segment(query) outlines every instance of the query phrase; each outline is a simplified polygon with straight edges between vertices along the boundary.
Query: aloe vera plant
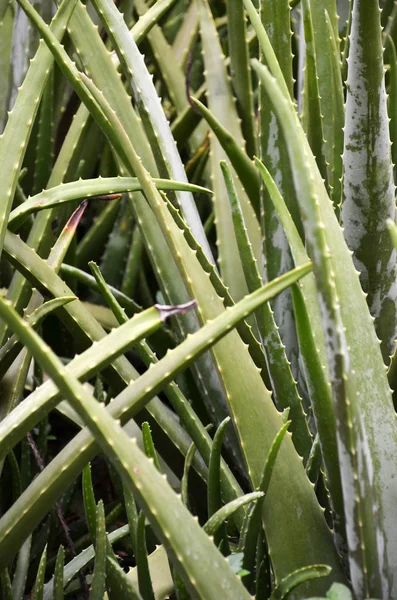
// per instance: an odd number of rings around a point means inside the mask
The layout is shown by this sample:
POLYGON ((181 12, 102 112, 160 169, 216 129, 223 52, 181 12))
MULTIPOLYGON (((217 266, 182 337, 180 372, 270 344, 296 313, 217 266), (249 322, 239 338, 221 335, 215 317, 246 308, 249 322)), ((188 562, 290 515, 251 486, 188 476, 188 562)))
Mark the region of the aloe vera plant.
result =
POLYGON ((397 599, 397 429, 394 390, 396 384, 397 244, 395 205, 397 122, 397 10, 390 0, 124 0, 60 1, 54 9, 48 1, 4 0, 0 5, 0 425, 0 596, 6 598, 159 598, 353 599, 397 599))

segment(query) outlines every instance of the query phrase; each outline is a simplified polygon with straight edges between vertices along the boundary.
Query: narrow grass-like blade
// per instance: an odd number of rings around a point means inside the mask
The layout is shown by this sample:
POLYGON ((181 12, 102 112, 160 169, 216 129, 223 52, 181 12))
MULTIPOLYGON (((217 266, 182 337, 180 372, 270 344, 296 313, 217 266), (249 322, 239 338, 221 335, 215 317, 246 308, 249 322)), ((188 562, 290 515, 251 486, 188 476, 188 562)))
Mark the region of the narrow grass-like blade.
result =
POLYGON ((330 574, 330 568, 326 565, 313 565, 292 573, 287 577, 278 583, 271 595, 269 600, 285 600, 296 587, 314 578, 324 577, 330 574))
POLYGON ((106 545, 107 540, 105 516, 103 503, 101 499, 98 504, 96 514, 96 524, 95 547, 95 564, 92 579, 89 600, 103 600, 105 591, 106 573, 106 545))
POLYGON ((47 547, 46 545, 41 556, 37 572, 32 600, 43 600, 44 586, 46 565, 47 555, 47 547))

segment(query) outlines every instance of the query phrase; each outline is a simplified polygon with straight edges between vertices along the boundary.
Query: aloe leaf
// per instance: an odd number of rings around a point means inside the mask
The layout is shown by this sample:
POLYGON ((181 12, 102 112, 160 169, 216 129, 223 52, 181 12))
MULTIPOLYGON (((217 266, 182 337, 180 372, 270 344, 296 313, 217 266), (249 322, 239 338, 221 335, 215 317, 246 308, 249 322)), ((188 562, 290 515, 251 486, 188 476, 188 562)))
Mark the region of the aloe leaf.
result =
MULTIPOLYGON (((67 588, 69 582, 73 580, 78 574, 91 560, 95 558, 95 550, 93 545, 90 545, 65 565, 63 573, 63 582, 64 588, 67 588)), ((122 539, 128 535, 128 525, 119 528, 110 533, 107 537, 110 543, 112 544, 122 539)), ((43 600, 52 600, 53 596, 53 590, 54 580, 53 578, 44 585, 43 600)))
POLYGON ((148 458, 151 458, 155 467, 161 472, 161 469, 158 458, 155 448, 151 432, 150 426, 148 422, 144 422, 142 425, 142 435, 145 452, 148 458))
POLYGON ((75 255, 75 263, 76 267, 85 267, 89 260, 99 260, 101 255, 101 251, 109 237, 118 215, 120 207, 120 201, 112 202, 103 209, 91 226, 77 245, 75 255))
POLYGON ((131 32, 137 45, 139 45, 148 34, 149 32, 156 24, 171 6, 174 4, 175 0, 158 0, 145 14, 141 15, 137 22, 132 26, 131 32))
POLYGON ((395 45, 393 39, 388 35, 386 38, 386 51, 387 61, 389 68, 389 78, 388 103, 388 113, 390 121, 390 137, 392 145, 392 160, 394 167, 397 163, 397 145, 396 147, 397 133, 396 106, 395 101, 397 97, 397 54, 395 45))
MULTIPOLYGON (((61 298, 55 298, 44 303, 26 317, 26 322, 33 327, 37 327, 47 315, 77 298, 74 296, 65 296, 61 298)), ((0 349, 0 380, 3 376, 19 353, 22 347, 17 337, 13 335, 7 341, 0 349)))
POLYGON ((255 133, 255 123, 253 95, 251 72, 249 66, 249 54, 244 7, 242 0, 227 0, 227 7, 228 31, 229 50, 231 66, 231 76, 242 120, 242 127, 243 133, 246 143, 248 155, 252 157, 255 153, 256 146, 255 133))
POLYGON ((23 600, 25 589, 31 555, 32 536, 29 536, 22 545, 19 550, 14 574, 12 584, 13 596, 14 600, 23 600))
MULTIPOLYGON (((299 230, 302 229, 296 197, 289 164, 286 143, 283 137, 274 111, 264 88, 259 81, 259 156, 271 173, 282 195, 286 199, 290 211, 299 230)), ((251 3, 244 0, 251 21, 255 29, 259 34, 258 38, 261 46, 265 38, 263 34, 268 30, 269 40, 274 50, 274 60, 287 96, 291 98, 293 89, 290 11, 287 0, 260 0, 260 19, 251 3)), ((271 280, 292 268, 292 260, 285 234, 265 188, 261 192, 262 232, 264 239, 264 276, 265 280, 271 280)), ((286 348, 286 354, 291 364, 291 369, 295 379, 299 381, 298 350, 291 297, 288 291, 273 302, 274 318, 280 330, 280 336, 286 348)), ((270 59, 262 47, 261 60, 266 62, 270 59)))
POLYGON ((10 88, 11 60, 13 29, 15 13, 15 3, 11 1, 7 2, 0 15, 0 57, 1 55, 0 69, 0 133, 2 133, 7 119, 7 111, 10 94, 10 88))
POLYGON ((32 600, 43 600, 44 585, 45 577, 46 564, 47 554, 47 544, 42 553, 39 564, 37 572, 32 600))
MULTIPOLYGON (((311 275, 300 282, 299 290, 294 285, 292 289, 297 330, 304 370, 316 423, 320 436, 320 441, 327 479, 327 484, 330 490, 334 512, 334 526, 338 536, 345 537, 344 526, 344 507, 341 486, 339 464, 337 460, 336 429, 333 401, 325 368, 326 362, 324 341, 318 305, 316 298, 317 294, 314 281, 311 275), (304 306, 301 300, 299 291, 304 295, 304 306), (305 318, 310 318, 310 325, 309 330, 305 318)), ((287 236, 295 264, 304 264, 308 258, 304 245, 278 189, 266 168, 260 161, 255 160, 287 236)))
POLYGON ((188 60, 189 53, 191 52, 192 46, 197 36, 199 23, 198 14, 198 7, 196 2, 192 2, 184 14, 183 20, 173 42, 173 49, 180 65, 184 68, 188 60))
POLYGON ((7 569, 2 569, 0 572, 0 587, 4 600, 13 600, 13 595, 11 582, 8 571, 7 569))
MULTIPOLYGON (((225 306, 233 306, 234 302, 230 295, 229 291, 222 281, 213 265, 209 262, 206 256, 194 238, 191 232, 177 210, 168 202, 168 208, 179 228, 183 231, 190 248, 195 252, 198 260, 204 271, 208 273, 212 284, 218 296, 222 299, 225 306)), ((265 384, 269 385, 269 380, 267 370, 267 366, 264 355, 262 346, 253 333, 249 323, 243 322, 236 327, 242 339, 249 347, 249 351, 252 358, 257 367, 261 370, 261 374, 265 384)), ((306 263, 308 259, 306 255, 306 263)))
MULTIPOLYGON (((131 86, 137 101, 139 110, 143 113, 143 117, 148 119, 153 130, 163 158, 167 164, 167 170, 171 178, 187 182, 186 175, 179 155, 176 149, 173 137, 159 100, 152 80, 147 70, 144 60, 137 47, 117 7, 101 0, 94 0, 94 5, 99 14, 103 19, 105 25, 118 53, 120 61, 129 77, 131 86)), ((183 214, 209 257, 213 256, 200 221, 197 209, 191 194, 182 192, 177 195, 183 214)))
POLYGON ((128 600, 142 600, 142 598, 138 591, 137 587, 133 583, 125 574, 122 568, 118 564, 114 558, 109 557, 107 560, 107 569, 113 577, 113 586, 108 590, 110 598, 122 598, 128 600))
MULTIPOLYGON (((343 497, 338 456, 335 416, 333 410, 331 390, 321 362, 319 358, 314 338, 310 328, 310 318, 300 286, 293 286, 292 293, 299 343, 304 372, 314 412, 326 477, 326 483, 330 493, 330 500, 333 511, 333 519, 335 532, 345 540, 345 523, 343 497)), ((342 545, 339 540, 338 546, 342 545)))
POLYGON ((61 544, 58 551, 55 565, 54 576, 54 587, 53 596, 54 600, 63 600, 64 596, 63 576, 64 562, 64 549, 61 544))
POLYGON ((229 503, 216 511, 208 520, 204 526, 204 530, 211 536, 215 535, 218 530, 225 521, 227 519, 237 510, 249 503, 259 500, 263 496, 263 492, 252 492, 241 497, 229 503))
POLYGON ((36 192, 42 191, 47 183, 51 173, 53 158, 53 152, 55 128, 54 115, 54 75, 52 70, 50 74, 44 90, 40 105, 38 116, 38 127, 36 151, 36 156, 34 168, 33 189, 36 192))
POLYGON ((142 236, 138 226, 133 228, 130 247, 127 259, 121 287, 121 292, 129 296, 133 296, 137 286, 140 275, 144 251, 144 244, 142 236))
MULTIPOLYGON (((269 376, 271 380, 277 406, 283 409, 290 408, 293 424, 292 429, 294 442, 298 452, 306 461, 310 450, 311 438, 296 383, 292 375, 290 365, 285 353, 285 348, 281 340, 277 326, 275 322, 272 310, 269 304, 264 304, 256 314, 260 335, 263 342, 264 350, 267 361, 269 376)), ((249 291, 252 292, 260 287, 262 282, 257 263, 253 255, 238 197, 234 185, 231 173, 225 162, 221 164, 232 212, 232 217, 236 234, 236 238, 249 291)))
MULTIPOLYGON (((208 517, 210 518, 222 507, 220 474, 221 454, 223 439, 225 430, 230 421, 230 417, 227 417, 218 427, 214 436, 209 463, 207 489, 207 495, 208 517)), ((215 545, 220 548, 223 554, 229 554, 230 552, 227 536, 226 528, 222 527, 220 531, 217 531, 214 540, 215 545)))
MULTIPOLYGON (((182 112, 188 104, 188 100, 186 94, 186 87, 185 76, 182 69, 179 65, 176 56, 172 47, 168 42, 162 30, 158 25, 155 25, 148 34, 148 40, 152 48, 154 58, 158 66, 159 71, 168 91, 173 105, 177 113, 182 112)), ((136 0, 135 7, 140 16, 144 15, 148 9, 145 0, 136 0)))
MULTIPOLYGON (((327 0, 321 4, 310 0, 305 0, 304 5, 305 17, 312 22, 312 31, 311 50, 315 65, 315 72, 317 76, 318 98, 320 108, 321 130, 324 137, 322 152, 325 158, 327 169, 325 173, 330 196, 338 211, 341 203, 342 192, 341 187, 343 140, 344 112, 344 101, 341 72, 338 24, 336 5, 336 0, 327 0)), ((315 86, 311 93, 316 93, 315 86)))
MULTIPOLYGON (((66 279, 71 278, 82 284, 89 289, 99 290, 98 284, 93 276, 69 264, 63 263, 60 269, 60 274, 66 277, 66 279)), ((108 286, 110 290, 119 303, 127 312, 130 315, 141 311, 141 307, 128 296, 112 286, 108 286)))
MULTIPOLYGON (((16 524, 11 514, 14 510, 18 510, 18 500, 1 524, 0 531, 2 540, 0 544, 1 550, 0 556, 6 557, 5 545, 19 543, 19 536, 25 536, 27 524, 34 526, 32 519, 34 513, 36 519, 46 512, 49 500, 49 494, 59 493, 59 484, 66 485, 76 477, 79 472, 90 459, 94 450, 91 436, 84 430, 69 447, 71 452, 70 457, 68 447, 64 448, 61 459, 62 469, 57 465, 57 459, 33 481, 30 487, 29 495, 31 505, 26 518, 22 516, 16 524), (51 484, 51 474, 45 485, 42 480, 47 478, 47 473, 55 469, 58 474, 57 479, 51 484), (7 524, 8 518, 12 519, 13 527, 9 528, 7 524), (41 491, 40 495, 32 490, 37 486, 41 491), (80 444, 80 450, 76 451, 76 444, 80 444)), ((243 301, 240 305, 228 310, 218 318, 218 323, 213 322, 207 325, 204 330, 200 331, 174 350, 180 352, 180 359, 176 358, 175 354, 169 354, 168 362, 163 360, 153 367, 147 375, 142 377, 134 384, 134 390, 141 394, 141 398, 145 400, 145 394, 151 398, 154 392, 152 377, 154 368, 158 373, 157 384, 160 389, 173 374, 169 367, 175 364, 178 371, 181 364, 187 366, 189 361, 194 359, 193 351, 196 346, 196 352, 204 350, 208 344, 208 339, 215 343, 217 338, 216 331, 220 335, 237 320, 246 316, 247 301, 243 301), (141 391, 135 390, 138 382, 143 384, 141 391), (203 345, 203 331, 205 340, 203 345)), ((127 388, 120 397, 118 401, 114 400, 108 407, 114 416, 128 419, 131 415, 131 410, 126 410, 133 400, 137 409, 141 408, 136 404, 139 396, 129 398, 131 390, 127 388)), ((250 310, 255 310, 257 303, 268 297, 269 290, 275 291, 280 289, 280 284, 276 281, 254 294, 251 301, 250 310)), ((285 285, 295 278, 298 274, 284 276, 281 286, 285 285)), ((310 267, 305 267, 299 271, 299 275, 307 272, 310 267)), ((27 499, 21 496, 21 502, 26 503, 27 499)))
POLYGON ((152 584, 150 577, 148 558, 146 543, 146 519, 145 514, 142 510, 138 518, 136 532, 136 550, 135 554, 137 565, 137 569, 140 594, 147 600, 154 600, 154 596, 152 584))
POLYGON ((330 572, 330 568, 326 565, 313 565, 292 573, 281 581, 280 582, 273 591, 269 600, 285 600, 293 590, 298 586, 312 579, 327 576, 330 572))
POLYGON ((305 56, 305 68, 303 92, 302 122, 309 142, 323 178, 327 175, 326 159, 325 158, 323 125, 321 112, 319 87, 314 42, 314 30, 309 0, 303 0, 303 13, 305 56))
MULTIPOLYGON (((163 308, 153 308, 141 313, 123 327, 119 328, 99 342, 93 345, 82 355, 73 359, 68 367, 75 376, 88 379, 96 372, 124 351, 132 344, 161 326, 166 314, 163 308)), ((0 438, 1 455, 4 456, 8 451, 22 436, 39 422, 55 404, 59 399, 59 395, 53 383, 48 381, 40 388, 32 394, 28 413, 22 404, 13 410, 8 417, 0 426, 1 431, 0 438)))
POLYGON ((189 482, 189 475, 192 462, 196 451, 196 447, 193 442, 190 446, 185 458, 184 464, 183 475, 181 481, 181 499, 185 506, 189 506, 188 486, 189 482))
MULTIPOLYGON (((118 198, 117 194, 129 191, 141 191, 142 187, 136 178, 110 177, 112 178, 99 178, 88 180, 81 180, 59 185, 51 188, 29 198, 10 213, 9 222, 11 229, 18 227, 21 222, 29 215, 38 211, 54 207, 79 199, 99 196, 98 200, 110 201, 118 198)), ((162 190, 174 190, 179 189, 192 192, 211 193, 211 191, 203 187, 183 182, 174 182, 169 180, 153 179, 157 187, 162 190)))
MULTIPOLYGON (((26 349, 23 350, 13 364, 11 368, 3 378, 4 388, 2 398, 1 416, 3 417, 14 407, 19 403, 23 396, 23 390, 31 361, 31 353, 26 349)), ((47 260, 47 264, 57 272, 64 258, 74 236, 77 227, 87 205, 83 202, 73 213, 60 234, 53 247, 47 260)), ((32 295, 25 311, 28 314, 36 309, 42 301, 42 297, 36 289, 32 295)))
MULTIPOLYGON (((53 61, 52 55, 42 42, 31 65, 23 84, 19 92, 13 109, 9 115, 6 127, 0 141, 0 156, 2 187, 2 203, 3 208, 0 213, 0 253, 3 246, 7 222, 17 182, 17 178, 22 162, 42 93, 44 88, 48 73, 53 61)), ((63 2, 53 21, 52 30, 57 37, 61 38, 65 30, 68 21, 74 9, 76 1, 71 2, 63 2)))
POLYGON ((103 600, 105 590, 106 574, 106 542, 107 540, 105 516, 103 502, 99 501, 96 514, 96 533, 95 537, 96 541, 95 548, 95 563, 90 592, 89 600, 103 600))
MULTIPOLYGON (((224 58, 215 25, 207 0, 199 0, 200 28, 203 47, 204 60, 206 75, 208 104, 210 110, 223 127, 227 129, 240 145, 244 148, 244 142, 234 101, 232 96, 224 62, 224 58)), ((219 166, 220 161, 226 158, 225 153, 217 139, 211 134, 210 138, 211 150, 210 156, 214 197, 214 208, 217 232, 217 243, 219 255, 218 261, 223 281, 230 289, 231 296, 237 301, 245 295, 247 290, 237 247, 224 183, 219 166)), ((260 247, 260 238, 259 225, 252 207, 249 202, 247 197, 239 184, 240 196, 243 210, 255 255, 259 257, 260 247)))
POLYGON ((391 480, 396 466, 387 458, 397 439, 389 389, 380 351, 376 352, 376 337, 360 285, 340 228, 337 222, 313 157, 308 147, 292 104, 285 101, 283 94, 267 71, 254 61, 254 67, 267 87, 277 114, 289 141, 290 159, 305 221, 306 236, 315 234, 321 244, 318 248, 310 247, 314 263, 314 271, 321 299, 324 330, 327 341, 330 379, 333 383, 333 393, 337 418, 338 449, 346 511, 347 535, 355 589, 360 596, 368 585, 372 593, 381 595, 382 586, 391 583, 396 554, 394 550, 395 540, 391 480), (386 553, 390 569, 386 578, 383 566, 386 553), (365 575, 370 568, 373 577, 370 585, 365 575), (374 518, 374 506, 379 506, 377 524, 374 518), (372 471, 373 461, 382 466, 380 470, 372 471), (357 537, 363 541, 359 551, 356 543, 357 537), (380 440, 378 433, 380 426, 385 433, 380 440), (371 402, 376 388, 376 406, 371 402), (336 326, 329 327, 332 314, 336 326), (359 490, 354 494, 351 490, 357 485, 359 490), (328 286, 332 280, 336 288, 328 286), (383 540, 376 546, 376 539, 383 540), (365 556, 360 549, 365 547, 365 556), (349 403, 345 403, 347 392, 349 403), (331 333, 336 337, 330 340, 331 333), (323 298, 324 292, 328 299, 323 298))
POLYGON ((221 450, 223 441, 224 431, 230 421, 230 417, 227 417, 218 427, 213 440, 209 463, 208 488, 208 514, 210 518, 221 506, 221 491, 219 483, 220 481, 220 464, 221 450))
MULTIPOLYGON (((288 420, 280 430, 276 436, 268 453, 265 464, 260 484, 256 491, 263 493, 263 497, 247 511, 240 535, 239 550, 243 551, 243 565, 246 570, 250 572, 250 576, 245 581, 247 587, 253 582, 255 570, 255 559, 259 568, 258 551, 258 541, 261 531, 261 513, 263 501, 268 489, 279 450, 282 442, 290 424, 288 420)), ((259 572, 257 572, 257 581, 259 576, 259 572)))
POLYGON ((397 298, 394 284, 397 276, 396 253, 385 224, 387 218, 395 219, 395 196, 387 104, 384 76, 382 35, 377 3, 370 4, 357 2, 353 9, 348 71, 344 157, 344 200, 342 210, 342 220, 346 242, 353 253, 355 264, 360 273, 360 278, 363 289, 368 295, 367 302, 375 321, 376 332, 381 341, 382 354, 386 364, 394 351, 397 334, 397 298), (376 11, 376 18, 368 18, 371 11, 376 11))
POLYGON ((90 533, 91 539, 95 542, 96 538, 97 520, 96 522, 97 512, 97 508, 91 474, 91 465, 87 464, 83 471, 82 480, 82 485, 84 508, 86 522, 90 533))
POLYGON ((193 103, 206 120, 222 146, 233 166, 244 188, 257 215, 259 215, 259 182, 256 170, 252 162, 247 155, 229 129, 223 126, 220 122, 199 100, 192 98, 193 103))
MULTIPOLYGON (((249 598, 241 584, 225 563, 221 562, 219 553, 197 523, 148 459, 139 451, 136 445, 122 430, 104 408, 99 405, 96 401, 75 378, 65 375, 64 368, 58 359, 33 330, 26 329, 17 313, 3 301, 0 301, 0 311, 9 324, 29 347, 65 396, 95 432, 102 446, 126 482, 133 486, 159 536, 165 540, 184 577, 189 589, 209 599, 216 598, 226 589, 230 598, 249 598), (216 577, 199 578, 200 571, 205 563, 209 572, 214 563, 217 567, 216 577), (187 553, 186 549, 192 542, 200 555, 200 561, 187 553)), ((60 579, 63 589, 63 564, 60 579)), ((54 594, 56 597, 57 581, 55 578, 54 594)))

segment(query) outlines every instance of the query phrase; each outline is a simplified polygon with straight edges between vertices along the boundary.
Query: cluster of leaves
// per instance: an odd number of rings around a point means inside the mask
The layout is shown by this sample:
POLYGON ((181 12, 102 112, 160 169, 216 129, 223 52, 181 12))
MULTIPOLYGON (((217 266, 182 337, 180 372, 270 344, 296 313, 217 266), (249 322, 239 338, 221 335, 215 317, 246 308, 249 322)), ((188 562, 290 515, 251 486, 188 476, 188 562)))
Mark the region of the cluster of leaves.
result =
POLYGON ((2 599, 49 598, 205 599, 372 598, 397 600, 397 428, 392 389, 397 383, 397 228, 395 224, 395 160, 397 156, 397 3, 389 0, 169 0, 91 0, 61 0, 55 8, 50 1, 0 0, 0 284, 4 291, 0 296, 0 585, 2 599))

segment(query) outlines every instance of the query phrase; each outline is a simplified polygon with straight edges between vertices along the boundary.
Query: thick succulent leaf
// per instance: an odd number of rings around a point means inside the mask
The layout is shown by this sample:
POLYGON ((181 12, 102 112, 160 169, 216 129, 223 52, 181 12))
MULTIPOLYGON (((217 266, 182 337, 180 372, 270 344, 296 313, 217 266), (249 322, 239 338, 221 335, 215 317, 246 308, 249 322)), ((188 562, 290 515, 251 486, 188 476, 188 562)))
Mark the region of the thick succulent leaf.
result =
MULTIPOLYGON (((136 178, 118 177, 113 178, 99 178, 88 180, 81 180, 57 186, 41 192, 38 194, 29 198, 10 213, 9 224, 12 230, 21 223, 27 215, 42 210, 58 206, 64 203, 70 202, 74 200, 93 197, 98 200, 111 201, 118 198, 117 194, 130 191, 141 191, 142 187, 136 178)), ((174 182, 169 180, 153 179, 159 190, 176 190, 178 189, 193 192, 210 193, 212 192, 202 187, 183 182, 174 182)))
POLYGON ((239 110, 242 120, 242 130, 246 142, 247 152, 251 158, 256 152, 255 121, 251 72, 249 66, 249 52, 243 0, 227 0, 228 31, 229 49, 231 67, 230 68, 233 85, 236 95, 239 110))
MULTIPOLYGON (((233 136, 240 146, 244 148, 244 142, 234 101, 231 91, 226 71, 223 54, 213 18, 207 0, 199 0, 200 25, 207 85, 207 94, 209 109, 224 128, 233 136)), ((215 220, 217 231, 217 243, 219 255, 219 266, 223 281, 230 289, 232 297, 237 300, 243 297, 247 290, 244 276, 236 242, 225 186, 219 165, 220 161, 226 159, 225 153, 215 136, 211 133, 210 141, 211 147, 210 155, 214 201, 215 220)), ((259 225, 252 207, 246 195, 239 184, 239 194, 246 223, 250 236, 255 256, 259 257, 260 245, 260 236, 259 225)))
MULTIPOLYGON (((327 481, 331 496, 331 502, 334 512, 334 528, 337 535, 345 539, 344 508, 337 451, 335 414, 330 386, 326 371, 326 362, 324 341, 314 279, 310 274, 292 289, 297 330, 302 362, 312 408, 320 438, 320 442, 327 481)), ((262 163, 257 160, 257 165, 287 236, 295 264, 304 264, 308 259, 306 250, 285 203, 269 173, 262 163)))
MULTIPOLYGON (((165 541, 170 552, 184 576, 185 582, 191 590, 209 599, 218 598, 225 592, 229 598, 249 598, 243 586, 222 559, 218 551, 160 474, 151 463, 138 449, 136 443, 127 436, 106 410, 91 396, 77 379, 66 375, 63 365, 33 330, 26 329, 17 313, 3 301, 0 301, 0 311, 9 324, 28 346, 65 396, 92 430, 101 446, 127 484, 135 491, 159 537, 165 541), (200 572, 205 564, 209 575, 215 564, 214 577, 200 578, 200 572), (192 543, 195 547, 196 553, 186 552, 192 543), (195 553, 201 557, 198 561, 195 553)), ((63 588, 63 560, 61 570, 59 569, 63 588)), ((54 579, 54 595, 56 595, 57 578, 54 579)))
POLYGON ((14 19, 15 15, 15 3, 9 0, 5 5, 0 14, 0 101, 0 133, 2 133, 7 119, 7 111, 10 94, 10 82, 11 68, 12 64, 10 59, 11 57, 14 19))
MULTIPOLYGON (((121 63, 127 75, 142 117, 151 127, 162 156, 166 163, 166 168, 170 178, 187 182, 185 171, 180 157, 177 151, 171 131, 156 91, 154 84, 145 64, 143 57, 139 51, 121 15, 116 6, 99 0, 94 0, 94 6, 102 18, 110 36, 113 41, 121 63)), ((184 215, 196 237, 205 250, 208 256, 212 256, 192 195, 187 192, 180 192, 177 196, 184 215)))
POLYGON ((34 588, 34 592, 31 600, 43 600, 44 587, 45 575, 47 555, 47 547, 46 545, 41 556, 37 572, 34 588))
POLYGON ((135 555, 138 575, 139 591, 143 598, 150 600, 154 600, 154 596, 152 584, 150 576, 146 543, 146 520, 145 513, 141 511, 137 520, 136 535, 136 548, 135 555))
MULTIPOLYGON (((61 298, 55 298, 46 302, 31 313, 26 318, 27 323, 32 327, 37 327, 47 315, 77 298, 74 296, 66 297, 61 298)), ((7 341, 0 349, 0 379, 1 379, 21 350, 22 346, 17 337, 13 335, 7 341)))
MULTIPOLYGON (((326 173, 319 169, 325 176, 329 193, 334 205, 338 210, 341 203, 342 154, 343 150, 344 102, 340 64, 340 56, 338 22, 336 6, 336 0, 326 0, 320 3, 312 0, 306 0, 303 4, 305 18, 312 23, 312 37, 310 41, 312 57, 314 61, 314 67, 317 78, 317 85, 312 81, 313 88, 307 90, 309 94, 315 94, 318 85, 318 98, 323 139, 323 147, 319 150, 325 158, 326 168, 326 173)), ((318 156, 319 166, 324 167, 320 156, 318 156)))
POLYGON ((204 530, 210 535, 214 535, 221 526, 235 511, 239 509, 246 504, 259 500, 263 496, 263 492, 252 492, 241 497, 229 503, 218 510, 213 514, 204 526, 204 530))
MULTIPOLYGON (((161 327, 170 307, 162 307, 157 308, 153 307, 141 313, 116 330, 116 329, 105 338, 93 345, 84 353, 74 359, 69 363, 68 368, 74 376, 87 380, 132 345, 152 332, 161 327)), ((50 380, 31 394, 28 413, 24 410, 25 406, 21 405, 10 413, 9 418, 0 424, 0 455, 4 456, 15 444, 51 410, 60 398, 56 388, 50 380)))
POLYGON ((145 38, 151 29, 161 18, 167 10, 171 7, 175 0, 158 0, 145 14, 141 16, 131 29, 131 32, 137 45, 145 38))
POLYGON ((395 219, 395 190, 391 157, 391 148, 384 76, 382 35, 377 1, 365 2, 359 1, 353 6, 347 89, 345 143, 343 159, 344 169, 342 220, 346 242, 353 253, 355 264, 360 273, 360 278, 363 289, 368 295, 367 302, 375 321, 376 330, 382 345, 382 353, 386 364, 394 351, 397 334, 397 290, 395 285, 397 274, 396 251, 393 246, 386 225, 386 218, 395 219))
POLYGON ((57 554, 54 573, 54 577, 53 600, 63 600, 64 596, 63 576, 64 562, 64 547, 60 546, 57 554))
MULTIPOLYGON (((270 304, 266 303, 255 314, 258 325, 260 338, 262 340, 267 361, 269 375, 275 397, 276 406, 281 409, 289 408, 291 412, 292 422, 293 441, 298 452, 306 461, 310 452, 311 438, 296 383, 292 375, 290 365, 285 353, 285 348, 281 340, 270 304)), ((252 253, 251 245, 245 225, 244 219, 230 170, 225 162, 221 164, 231 208, 233 223, 238 247, 248 288, 250 292, 261 287, 261 277, 257 263, 252 253)))
MULTIPOLYGON (((2 188, 0 219, 0 254, 2 249, 9 214, 17 182, 17 178, 30 136, 35 116, 37 112, 39 103, 53 59, 52 55, 42 41, 35 57, 32 61, 27 75, 19 92, 13 109, 8 118, 6 129, 0 139, 0 157, 2 188)), ((53 20, 52 31, 57 37, 61 38, 75 6, 75 2, 68 2, 64 1, 53 20)))
POLYGON ((257 215, 259 216, 259 183, 257 174, 254 165, 237 140, 230 131, 224 126, 221 123, 199 100, 192 98, 193 103, 206 120, 214 133, 233 166, 257 215))
POLYGON ((291 574, 280 582, 273 591, 269 600, 285 600, 296 587, 314 578, 323 577, 327 576, 330 572, 330 568, 326 565, 315 565, 302 569, 291 574))
POLYGON ((260 64, 254 63, 272 98, 272 102, 289 143, 289 154, 305 224, 306 238, 309 244, 318 289, 328 356, 329 377, 332 383, 337 421, 338 448, 346 513, 347 535, 354 586, 359 596, 365 594, 364 590, 380 595, 388 593, 388 586, 394 587, 397 536, 394 521, 394 498, 395 463, 390 458, 397 443, 396 421, 381 354, 377 349, 376 336, 356 272, 319 173, 293 106, 287 101, 271 76, 260 64), (377 435, 382 428, 383 436, 377 435), (333 280, 335 287, 329 286, 333 280))
MULTIPOLYGON (((286 200, 290 211, 298 228, 302 230, 285 143, 271 103, 263 86, 259 83, 259 155, 262 161, 268 168, 282 195, 286 200)), ((259 26, 268 33, 269 37, 287 94, 291 97, 293 88, 290 13, 288 0, 261 0, 259 4, 260 12, 259 26)), ((264 268, 264 280, 270 280, 289 270, 292 266, 292 260, 287 240, 279 219, 265 187, 261 191, 262 229, 264 240, 265 263, 264 268)), ((276 322, 280 330, 280 336, 286 348, 286 352, 295 379, 299 380, 298 349, 290 292, 286 292, 274 301, 273 308, 276 322)), ((268 59, 262 48, 261 59, 266 63, 268 59)), ((252 19, 252 6, 248 15, 256 29, 255 23, 252 19)), ((245 2, 247 9, 249 4, 245 2)))

